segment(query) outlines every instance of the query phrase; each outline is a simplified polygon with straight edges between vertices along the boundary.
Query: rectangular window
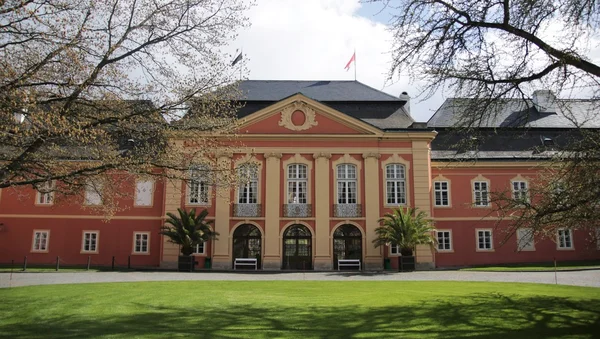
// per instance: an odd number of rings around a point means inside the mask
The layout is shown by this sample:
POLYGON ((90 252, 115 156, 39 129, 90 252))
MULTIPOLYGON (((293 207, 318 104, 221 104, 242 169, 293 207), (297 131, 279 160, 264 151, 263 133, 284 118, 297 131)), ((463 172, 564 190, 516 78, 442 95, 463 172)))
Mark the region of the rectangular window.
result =
POLYGON ((136 182, 135 202, 134 205, 137 206, 152 206, 153 198, 154 184, 154 180, 141 180, 136 182))
POLYGON ((444 181, 438 181, 434 182, 434 190, 435 206, 449 206, 449 186, 448 182, 444 181))
POLYGON ((452 251, 451 238, 451 231, 446 231, 438 230, 437 232, 436 230, 437 238, 437 247, 438 251, 452 251))
POLYGON ((561 249, 571 249, 573 248, 572 235, 572 231, 569 229, 559 229, 557 234, 558 240, 558 248, 561 249))
POLYGON ((49 231, 44 231, 40 230, 38 231, 34 231, 34 235, 33 239, 32 250, 34 252, 46 252, 48 251, 49 241, 49 231))
POLYGON ((351 164, 342 164, 337 166, 337 182, 338 204, 357 204, 357 175, 356 166, 351 164))
POLYGON ((487 250, 491 250, 493 249, 493 245, 492 232, 491 230, 477 230, 477 249, 483 251, 487 250))
POLYGON ((521 229, 517 229, 517 250, 520 251, 533 251, 535 250, 533 233, 532 229, 528 228, 519 228, 521 229))
POLYGON ((55 184, 52 180, 41 184, 37 185, 36 204, 41 205, 51 205, 53 204, 55 184))
POLYGON ((134 253, 149 253, 149 233, 134 233, 134 253))
POLYGON ((388 205, 401 205, 406 204, 406 174, 404 165, 398 164, 391 164, 386 166, 386 201, 388 205))
POLYGON ((84 204, 87 205, 101 205, 102 203, 101 190, 102 192, 102 184, 98 183, 88 182, 90 183, 86 184, 85 191, 85 199, 84 204))
POLYGON ((203 181, 192 180, 189 184, 188 189, 189 189, 188 204, 196 204, 205 205, 209 203, 208 199, 209 195, 209 187, 207 183, 203 181))
POLYGON ((398 255, 400 254, 400 250, 398 246, 394 244, 390 244, 389 247, 390 251, 390 255, 398 255))
POLYGON ((258 199, 258 174, 257 167, 252 165, 242 165, 238 170, 239 177, 246 181, 240 185, 238 191, 238 204, 256 204, 258 199))
POLYGON ((307 174, 307 166, 302 164, 292 164, 288 166, 288 204, 307 204, 307 185, 308 181, 307 174))
POLYGON ((196 245, 194 252, 194 254, 205 254, 206 244, 206 242, 202 242, 202 243, 196 245))
POLYGON ((517 201, 521 201, 526 202, 528 201, 528 197, 527 182, 523 181, 513 181, 512 183, 512 187, 513 199, 517 201))
POLYGON ((483 181, 477 181, 473 183, 474 199, 475 206, 489 206, 488 193, 488 183, 483 181))
POLYGON ((187 203, 191 205, 209 205, 209 184, 207 178, 208 168, 205 166, 197 166, 190 169, 190 180, 188 181, 187 194, 187 203))
POLYGON ((97 252, 98 236, 98 232, 96 231, 85 231, 83 232, 83 236, 82 251, 85 252, 97 252))

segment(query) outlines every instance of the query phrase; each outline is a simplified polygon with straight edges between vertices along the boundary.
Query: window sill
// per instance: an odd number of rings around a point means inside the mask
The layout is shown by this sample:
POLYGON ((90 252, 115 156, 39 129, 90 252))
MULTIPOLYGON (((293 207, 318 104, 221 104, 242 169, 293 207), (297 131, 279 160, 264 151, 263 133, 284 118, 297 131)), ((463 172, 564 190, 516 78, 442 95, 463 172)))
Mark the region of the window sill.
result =
POLYGON ((99 252, 97 251, 80 251, 80 254, 99 254, 99 252))
POLYGON ((137 208, 151 208, 155 206, 151 205, 135 205, 132 207, 137 208))
POLYGON ((556 249, 559 251, 574 251, 575 249, 574 247, 566 248, 560 248, 560 247, 556 249))
POLYGON ((150 255, 150 252, 132 252, 131 255, 150 255))
POLYGON ((493 249, 476 249, 476 252, 495 252, 495 250, 493 249))
POLYGON ((37 207, 50 207, 55 205, 52 203, 47 204, 35 203, 34 205, 37 207))
POLYGON ((199 257, 205 257, 208 255, 205 253, 192 253, 192 256, 199 257))
POLYGON ((445 209, 452 208, 452 205, 434 205, 434 208, 440 208, 445 209))
POLYGON ((31 250, 30 253, 49 253, 49 250, 31 250))
POLYGON ((443 250, 437 249, 437 252, 440 253, 454 253, 454 250, 443 250))
POLYGON ((196 207, 209 207, 212 205, 209 203, 186 203, 183 205, 187 206, 196 207))

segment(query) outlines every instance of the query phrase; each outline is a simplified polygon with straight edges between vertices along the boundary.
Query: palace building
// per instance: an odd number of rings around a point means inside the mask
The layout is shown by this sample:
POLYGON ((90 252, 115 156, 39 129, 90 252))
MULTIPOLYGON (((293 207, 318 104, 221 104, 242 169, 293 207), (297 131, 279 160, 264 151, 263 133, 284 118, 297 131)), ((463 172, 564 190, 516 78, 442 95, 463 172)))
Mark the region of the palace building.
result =
MULTIPOLYGON (((574 128, 556 109, 538 103, 553 97, 549 92, 538 92, 533 99, 532 122, 525 133, 514 126, 526 106, 518 102, 507 101, 502 112, 479 129, 489 137, 459 148, 460 135, 451 132, 457 120, 455 106, 461 99, 448 99, 427 123, 415 122, 409 113, 409 95, 392 96, 355 81, 243 81, 240 85, 242 108, 237 112, 240 124, 237 138, 243 146, 238 152, 220 154, 218 161, 248 175, 248 181, 222 192, 197 175, 187 182, 141 179, 129 185, 133 198, 129 209, 119 212, 108 221, 88 210, 53 204, 52 194, 24 188, 5 190, 0 195, 0 263, 21 262, 26 255, 29 263, 50 264, 59 256, 64 264, 84 265, 90 257, 95 265, 110 265, 113 260, 120 266, 172 268, 176 266, 179 250, 159 234, 166 213, 182 208, 207 209, 219 239, 196 247, 196 260, 201 267, 209 257, 213 268, 232 269, 235 258, 256 258, 262 270, 336 270, 339 259, 359 259, 365 270, 381 270, 386 258, 398 257, 400 251, 393 246, 375 248, 372 243, 380 217, 398 206, 416 207, 435 220, 437 243, 435 247, 419 246, 415 253, 418 269, 487 264, 600 259, 600 249, 583 231, 559 230, 555 239, 529 237, 527 230, 519 230, 507 241, 502 233, 503 222, 493 216, 489 191, 508 189, 526 196, 529 182, 534 178, 545 155, 542 148, 555 141, 560 144, 562 132, 574 128)), ((102 203, 94 193, 90 191, 81 205, 102 203)), ((572 101, 573 110, 583 112, 584 101, 572 101)), ((175 140, 183 147, 198 147, 189 140, 175 140)), ((600 128, 592 120, 587 128, 600 128)))

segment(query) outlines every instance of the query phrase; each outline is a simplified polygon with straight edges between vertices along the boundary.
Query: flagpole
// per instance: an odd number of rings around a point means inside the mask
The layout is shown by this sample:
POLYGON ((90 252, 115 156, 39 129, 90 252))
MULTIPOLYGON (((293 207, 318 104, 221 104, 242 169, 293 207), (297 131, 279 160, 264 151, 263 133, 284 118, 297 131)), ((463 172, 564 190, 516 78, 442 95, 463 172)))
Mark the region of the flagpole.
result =
POLYGON ((355 76, 354 77, 355 82, 357 79, 357 66, 356 55, 356 51, 354 48, 354 67, 355 65, 354 74, 355 76))
POLYGON ((243 48, 242 46, 241 53, 242 57, 240 67, 240 81, 242 81, 242 70, 244 61, 243 58, 243 48))

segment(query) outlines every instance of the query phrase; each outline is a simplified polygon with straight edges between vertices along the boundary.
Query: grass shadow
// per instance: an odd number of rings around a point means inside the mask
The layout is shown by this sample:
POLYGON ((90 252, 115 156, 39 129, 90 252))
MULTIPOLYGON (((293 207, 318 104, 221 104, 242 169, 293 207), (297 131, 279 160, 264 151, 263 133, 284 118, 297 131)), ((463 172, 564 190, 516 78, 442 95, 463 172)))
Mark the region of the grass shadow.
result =
MULTIPOLYGON (((106 303, 100 302, 91 308, 73 309, 68 313, 47 309, 42 318, 33 314, 19 314, 27 300, 22 297, 5 295, 0 306, 0 338, 146 338, 183 337, 206 338, 279 338, 283 337, 322 338, 352 338, 357 337, 386 338, 533 338, 572 337, 591 338, 600 333, 600 300, 583 301, 544 296, 523 298, 501 293, 474 294, 467 300, 463 298, 451 298, 443 300, 424 298, 421 302, 404 304, 400 298, 397 305, 377 306, 351 305, 333 302, 328 306, 306 303, 295 306, 245 302, 243 298, 235 298, 235 291, 231 291, 230 300, 214 304, 210 295, 199 298, 204 302, 173 300, 173 306, 166 302, 156 303, 142 299, 124 300, 115 303, 108 295, 106 303)), ((55 304, 46 306, 59 310, 62 302, 66 303, 71 296, 64 296, 65 300, 55 299, 55 304)), ((83 306, 88 297, 81 295, 83 306)), ((90 286, 89 293, 94 293, 94 288, 90 286)), ((203 293, 193 290, 189 293, 203 293)))

